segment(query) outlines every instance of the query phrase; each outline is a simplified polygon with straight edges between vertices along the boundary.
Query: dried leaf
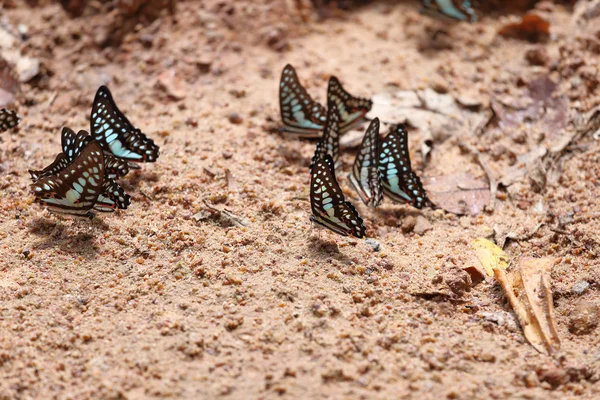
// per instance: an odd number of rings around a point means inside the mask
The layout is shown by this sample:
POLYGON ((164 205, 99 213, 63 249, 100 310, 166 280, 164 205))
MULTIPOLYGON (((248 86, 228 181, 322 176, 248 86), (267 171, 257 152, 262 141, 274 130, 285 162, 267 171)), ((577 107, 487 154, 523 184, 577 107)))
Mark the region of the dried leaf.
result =
POLYGON ((488 183, 483 178, 475 178, 468 174, 464 173, 458 173, 452 175, 437 177, 425 178, 423 183, 431 201, 438 206, 449 212, 461 215, 467 214, 476 215, 482 212, 484 208, 490 201, 490 192, 488 183))
POLYGON ((480 238, 473 241, 471 245, 474 249, 477 257, 485 271, 490 276, 494 275, 493 269, 500 269, 505 270, 508 266, 508 257, 500 247, 486 239, 480 238))
POLYGON ((502 36, 526 40, 532 42, 544 41, 548 39, 550 34, 549 30, 550 28, 550 23, 543 18, 533 13, 529 13, 524 15, 521 21, 503 26, 498 32, 502 36))
POLYGON ((501 285, 518 317, 525 336, 534 348, 542 353, 551 355, 560 349, 560 340, 557 333, 549 275, 551 269, 557 261, 553 258, 522 258, 516 270, 508 274, 501 269, 494 269, 495 276, 501 285))

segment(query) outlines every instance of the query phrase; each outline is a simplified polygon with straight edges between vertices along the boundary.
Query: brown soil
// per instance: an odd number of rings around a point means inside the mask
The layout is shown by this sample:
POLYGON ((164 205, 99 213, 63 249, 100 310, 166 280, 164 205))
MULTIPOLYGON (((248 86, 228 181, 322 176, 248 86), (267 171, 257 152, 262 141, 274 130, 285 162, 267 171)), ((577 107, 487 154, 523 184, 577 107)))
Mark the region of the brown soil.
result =
MULTIPOLYGON (((40 76, 23 85, 18 109, 23 119, 18 131, 4 133, 0 145, 0 399, 285 398, 482 398, 599 398, 600 335, 598 330, 600 195, 599 142, 588 135, 579 139, 558 161, 554 180, 526 179, 500 191, 495 209, 476 216, 459 216, 438 210, 419 210, 386 201, 379 210, 364 208, 342 173, 338 177, 348 198, 356 205, 380 250, 375 252, 367 242, 316 230, 309 221, 307 171, 315 142, 285 139, 277 132, 279 117, 277 93, 279 74, 286 62, 294 65, 307 89, 322 102, 328 77, 335 73, 352 93, 367 96, 382 92, 428 88, 489 103, 491 98, 520 102, 532 80, 549 75, 567 100, 569 124, 600 103, 599 81, 600 35, 597 24, 576 24, 574 9, 545 1, 537 6, 551 22, 551 38, 543 44, 502 38, 495 33, 510 17, 494 10, 478 23, 447 25, 419 14, 417 2, 373 2, 350 11, 329 10, 324 22, 288 9, 294 1, 178 2, 175 15, 129 15, 126 10, 84 10, 81 17, 69 17, 59 5, 43 3, 33 8, 19 0, 3 13, 12 26, 27 25, 29 38, 18 45, 22 53, 42 61, 40 76), (87 130, 90 105, 98 85, 107 84, 126 115, 161 146, 160 159, 121 180, 132 199, 130 209, 90 220, 52 216, 32 202, 27 169, 47 166, 59 150, 61 126, 87 130), (527 343, 498 284, 474 280, 461 269, 473 261, 470 240, 489 236, 497 225, 528 238, 510 241, 504 248, 513 261, 522 256, 553 256, 562 259, 552 272, 552 287, 562 348, 555 358, 539 354, 527 343), (206 205, 238 215, 248 226, 239 227, 225 214, 209 209, 206 205), (425 217, 433 227, 419 235, 412 227, 425 217), (572 291, 582 280, 590 284, 581 294, 572 291), (433 42, 432 33, 443 27, 446 32, 433 42), (543 222, 536 234, 526 235, 543 222)), ((519 156, 554 138, 554 126, 543 119, 503 129, 496 122, 468 141, 480 151, 498 180, 519 156)), ((421 162, 419 130, 411 130, 411 151, 415 167, 427 178, 462 171, 485 177, 484 170, 451 138, 435 144, 429 163, 421 162)), ((352 150, 341 155, 347 171, 354 157, 352 150)))

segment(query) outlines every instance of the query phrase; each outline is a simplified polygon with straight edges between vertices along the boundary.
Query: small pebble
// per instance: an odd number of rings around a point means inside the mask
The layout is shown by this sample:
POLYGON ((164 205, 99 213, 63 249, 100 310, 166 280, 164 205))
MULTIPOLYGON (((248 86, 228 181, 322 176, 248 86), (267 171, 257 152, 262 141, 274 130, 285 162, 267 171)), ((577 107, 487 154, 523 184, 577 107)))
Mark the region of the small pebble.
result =
POLYGON ((380 245, 376 240, 369 238, 365 240, 366 243, 372 247, 373 251, 377 252, 378 251, 380 250, 380 245))
POLYGON ((228 114, 228 120, 232 123, 238 125, 242 123, 243 122, 243 118, 237 113, 236 112, 232 112, 228 114))
POLYGON ((600 316, 600 309, 599 305, 591 301, 583 300, 578 303, 570 314, 569 317, 569 331, 576 335, 583 335, 591 333, 598 325, 598 320, 600 316))
POLYGON ((590 285, 587 281, 581 280, 582 281, 578 281, 571 289, 572 293, 579 295, 583 294, 589 287, 590 285))
POLYGON ((429 231, 433 229, 432 225, 426 218, 422 216, 418 216, 416 219, 416 223, 414 227, 414 232, 418 234, 418 235, 422 235, 429 231))
POLYGON ((415 227, 417 221, 415 217, 411 216, 408 216, 403 219, 401 226, 401 229, 403 233, 410 233, 415 227))

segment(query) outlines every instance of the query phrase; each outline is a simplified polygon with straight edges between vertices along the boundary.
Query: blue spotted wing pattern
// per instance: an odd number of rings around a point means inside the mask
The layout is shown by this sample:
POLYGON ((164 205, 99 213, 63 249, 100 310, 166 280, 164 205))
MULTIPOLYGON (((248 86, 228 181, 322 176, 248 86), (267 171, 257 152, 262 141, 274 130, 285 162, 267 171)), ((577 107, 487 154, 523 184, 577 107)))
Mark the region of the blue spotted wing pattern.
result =
POLYGON ((469 0, 423 0, 423 7, 421 11, 424 14, 428 14, 434 17, 438 18, 472 22, 477 21, 477 16, 472 6, 472 2, 469 0))
POLYGON ((130 204, 130 196, 126 194, 121 186, 111 179, 104 179, 102 192, 98 197, 96 204, 94 205, 94 209, 101 212, 112 212, 116 209, 126 209, 130 204))
POLYGON ((51 212, 71 214, 85 216, 92 216, 91 211, 103 189, 104 177, 104 166, 102 149, 98 143, 94 141, 88 144, 74 160, 63 170, 55 174, 41 177, 32 185, 34 194, 37 200, 51 212))
POLYGON ((378 118, 374 118, 371 122, 365 134, 360 148, 355 160, 351 174, 349 174, 349 179, 363 202, 370 207, 377 207, 381 202, 383 198, 383 190, 381 180, 380 172, 378 168, 379 134, 380 123, 378 118))
POLYGON ((425 206, 433 206, 428 198, 419 177, 412 171, 408 146, 408 135, 406 130, 403 125, 396 125, 391 128, 389 133, 381 143, 379 154, 379 167, 384 193, 388 197, 394 201, 408 203, 419 209, 425 206))
POLYGON ((347 132, 355 127, 362 122, 365 116, 371 109, 373 104, 371 100, 366 98, 354 97, 344 89, 338 79, 334 76, 332 76, 329 81, 327 95, 328 102, 333 101, 337 106, 340 116, 340 120, 339 129, 342 134, 347 132))
POLYGON ((118 108, 110 92, 107 87, 101 86, 97 91, 92 108, 90 123, 92 135, 100 144, 105 151, 109 151, 115 156, 129 161, 138 162, 155 162, 159 155, 159 147, 139 129, 135 128, 118 108))
POLYGON ((310 193, 312 213, 310 220, 344 236, 352 235, 358 238, 364 238, 366 230, 361 219, 353 205, 349 202, 345 201, 342 191, 336 179, 333 159, 329 154, 324 158, 317 160, 311 172, 311 182, 310 193))
POLYGON ((284 131, 296 134, 300 137, 313 138, 320 137, 326 121, 326 111, 323 106, 312 99, 306 90, 300 83, 295 70, 290 64, 286 64, 282 72, 280 81, 279 96, 280 110, 284 131))
POLYGON ((340 116, 337 108, 333 102, 328 102, 327 119, 323 135, 316 147, 315 153, 312 159, 310 166, 311 169, 318 160, 325 157, 327 154, 331 155, 335 165, 337 165, 339 157, 339 139, 340 135, 338 125, 340 116))
POLYGON ((0 109, 0 133, 17 126, 20 120, 18 115, 15 111, 2 108, 4 109, 0 109))

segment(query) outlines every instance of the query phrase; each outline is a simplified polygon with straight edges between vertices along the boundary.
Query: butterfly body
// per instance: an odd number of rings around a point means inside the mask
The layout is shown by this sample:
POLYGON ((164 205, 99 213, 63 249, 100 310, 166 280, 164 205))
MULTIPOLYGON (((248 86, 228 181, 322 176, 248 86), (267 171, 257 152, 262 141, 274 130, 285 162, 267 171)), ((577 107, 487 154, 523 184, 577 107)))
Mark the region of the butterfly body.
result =
POLYGON ((432 204, 428 198, 419 177, 412 170, 410 162, 410 157, 408 149, 408 135, 406 129, 401 125, 396 125, 390 129, 390 131, 386 137, 381 143, 379 153, 378 167, 380 172, 384 194, 395 202, 408 203, 419 209, 432 204))
POLYGON ((4 109, 0 109, 0 132, 3 132, 16 126, 17 126, 20 120, 18 115, 15 111, 3 108, 4 109))
POLYGON ((115 156, 129 161, 138 162, 155 162, 159 155, 159 147, 139 129, 134 127, 125 116, 118 108, 110 92, 107 87, 101 86, 98 90, 95 97, 90 118, 91 130, 92 135, 100 144, 104 150, 110 152, 115 156))
POLYGON ((423 7, 421 11, 424 14, 428 14, 436 18, 449 19, 449 20, 473 22, 477 21, 477 16, 472 6, 472 2, 469 0, 423 0, 423 7))
POLYGON ((349 179, 361 199, 367 206, 376 207, 380 204, 383 198, 383 192, 379 168, 378 169, 379 133, 380 122, 378 118, 374 118, 371 122, 366 132, 354 163, 352 171, 349 175, 349 179))
POLYGON ((310 170, 318 160, 325 157, 327 154, 331 155, 335 166, 338 166, 339 156, 339 139, 340 135, 339 130, 339 126, 340 116, 337 108, 334 103, 330 101, 328 105, 326 124, 320 142, 318 143, 310 165, 310 170))
POLYGON ((325 157, 317 160, 311 172, 311 184, 310 193, 312 214, 310 220, 343 236, 354 236, 358 238, 364 238, 366 230, 361 219, 353 205, 345 200, 342 192, 336 180, 333 160, 330 155, 326 155, 325 157))

